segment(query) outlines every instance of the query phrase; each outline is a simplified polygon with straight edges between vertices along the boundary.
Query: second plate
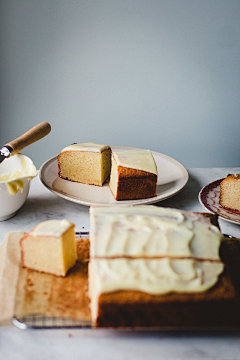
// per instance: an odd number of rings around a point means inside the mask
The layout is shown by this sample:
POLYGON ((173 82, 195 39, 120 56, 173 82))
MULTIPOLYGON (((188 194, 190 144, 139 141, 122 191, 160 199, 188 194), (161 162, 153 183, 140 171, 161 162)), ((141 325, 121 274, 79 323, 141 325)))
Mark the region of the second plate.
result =
POLYGON ((223 208, 219 203, 220 188, 220 184, 223 179, 219 179, 212 182, 207 185, 200 191, 199 196, 199 200, 203 207, 207 210, 218 215, 221 218, 228 221, 233 223, 240 224, 240 212, 236 210, 232 210, 223 208))

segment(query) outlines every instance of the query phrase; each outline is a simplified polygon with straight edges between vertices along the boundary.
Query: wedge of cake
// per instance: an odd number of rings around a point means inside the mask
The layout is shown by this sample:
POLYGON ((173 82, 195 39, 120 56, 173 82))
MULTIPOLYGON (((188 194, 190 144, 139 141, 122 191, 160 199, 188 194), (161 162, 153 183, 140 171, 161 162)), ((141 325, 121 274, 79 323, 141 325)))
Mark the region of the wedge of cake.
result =
POLYGON ((64 179, 68 180, 82 183, 92 185, 102 186, 109 176, 111 168, 111 150, 110 146, 106 145, 98 144, 91 142, 87 142, 89 143, 73 144, 62 149, 61 153, 58 156, 58 164, 59 176, 64 179))
POLYGON ((227 209, 236 210, 240 211, 240 174, 229 174, 220 184, 220 195, 219 202, 221 206, 227 209))
POLYGON ((144 150, 139 149, 135 150, 130 150, 115 152, 112 153, 112 165, 109 184, 111 192, 116 200, 131 200, 149 198, 156 196, 157 176, 157 168, 154 159, 150 150, 144 150))
POLYGON ((224 252, 224 262, 219 254, 224 239, 218 227, 217 216, 210 214, 200 213, 150 206, 117 207, 111 208, 90 207, 90 251, 89 274, 89 295, 91 303, 92 324, 97 327, 164 327, 174 326, 181 327, 228 326, 239 324, 240 316, 239 286, 237 287, 231 269, 233 258, 232 254, 224 252))
POLYGON ((49 220, 40 223, 23 237, 20 241, 22 266, 34 270, 51 274, 58 276, 66 276, 68 270, 73 267, 77 259, 77 253, 75 237, 74 224, 65 219, 63 220, 49 220))

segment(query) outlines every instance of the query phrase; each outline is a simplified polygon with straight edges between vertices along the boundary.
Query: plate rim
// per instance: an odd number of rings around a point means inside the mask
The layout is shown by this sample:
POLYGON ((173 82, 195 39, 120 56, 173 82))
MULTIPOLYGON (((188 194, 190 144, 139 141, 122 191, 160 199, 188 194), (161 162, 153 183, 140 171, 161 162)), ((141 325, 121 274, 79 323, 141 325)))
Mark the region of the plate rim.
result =
MULTIPOLYGON (((150 198, 144 199, 131 200, 117 201, 113 203, 104 204, 102 203, 97 203, 90 201, 81 200, 73 195, 69 195, 66 193, 55 190, 44 181, 43 173, 45 168, 53 162, 57 161, 58 155, 53 156, 44 162, 41 166, 39 170, 39 178, 43 185, 50 191, 56 195, 66 200, 86 206, 114 206, 118 205, 122 206, 127 205, 142 205, 151 204, 165 200, 179 193, 187 184, 189 180, 189 174, 186 168, 177 160, 169 156, 156 151, 150 151, 154 154, 157 154, 173 163, 181 170, 183 177, 183 183, 180 188, 176 191, 161 198, 157 197, 150 198)), ((121 149, 128 150, 126 149, 138 150, 142 150, 139 148, 128 147, 118 146, 112 146, 111 149, 121 149)))
POLYGON ((224 220, 235 224, 240 225, 240 218, 239 221, 236 221, 229 219, 223 215, 219 214, 219 213, 212 210, 207 207, 202 200, 202 195, 206 188, 217 183, 219 183, 226 178, 219 178, 221 179, 217 179, 205 185, 200 191, 198 195, 198 198, 200 203, 205 209, 211 213, 218 215, 218 217, 224 220))

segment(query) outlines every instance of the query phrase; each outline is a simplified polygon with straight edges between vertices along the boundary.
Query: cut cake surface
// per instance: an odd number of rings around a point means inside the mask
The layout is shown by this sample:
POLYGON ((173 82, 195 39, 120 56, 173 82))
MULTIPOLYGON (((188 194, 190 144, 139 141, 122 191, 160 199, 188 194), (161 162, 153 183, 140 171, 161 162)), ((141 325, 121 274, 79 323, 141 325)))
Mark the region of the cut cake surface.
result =
POLYGON ((240 174, 234 174, 236 175, 231 174, 233 175, 228 175, 220 184, 220 195, 219 202, 221 206, 227 209, 237 210, 240 211, 240 174))
POLYGON ((108 178, 110 174, 111 166, 111 148, 107 145, 96 144, 91 142, 89 143, 75 144, 65 147, 58 156, 58 164, 59 176, 64 179, 68 180, 82 183, 92 185, 102 186, 108 178))
POLYGON ((63 220, 50 220, 40 223, 23 237, 20 241, 22 266, 34 270, 51 274, 58 276, 66 276, 67 271, 72 267, 73 267, 77 259, 77 253, 74 228, 74 224, 65 219, 63 220))

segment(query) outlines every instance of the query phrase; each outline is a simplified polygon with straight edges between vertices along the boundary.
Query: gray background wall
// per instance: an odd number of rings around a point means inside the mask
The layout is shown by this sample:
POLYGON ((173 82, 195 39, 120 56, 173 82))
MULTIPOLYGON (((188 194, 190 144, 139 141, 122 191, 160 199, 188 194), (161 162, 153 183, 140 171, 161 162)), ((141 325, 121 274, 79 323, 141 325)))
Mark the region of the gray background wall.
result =
POLYGON ((239 166, 240 135, 239 126, 240 102, 240 0, 52 0, 0 0, 0 122, 0 146, 18 136, 39 122, 48 121, 52 127, 51 135, 22 151, 32 158, 38 168, 45 161, 60 152, 63 147, 72 143, 91 141, 105 144, 147 148, 169 155, 189 167, 220 167, 239 166))

